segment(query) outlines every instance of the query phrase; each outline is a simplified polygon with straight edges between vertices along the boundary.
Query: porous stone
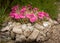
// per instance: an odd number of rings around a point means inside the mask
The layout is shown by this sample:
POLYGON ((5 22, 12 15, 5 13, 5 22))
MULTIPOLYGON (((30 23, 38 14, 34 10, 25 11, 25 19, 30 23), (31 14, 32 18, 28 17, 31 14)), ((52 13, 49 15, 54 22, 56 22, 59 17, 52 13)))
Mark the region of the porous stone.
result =
POLYGON ((16 22, 16 26, 20 26, 22 25, 18 22, 17 24, 16 22))
POLYGON ((51 23, 49 22, 43 22, 43 26, 46 27, 51 27, 51 23))
POLYGON ((9 21, 11 22, 8 22, 8 25, 10 25, 14 22, 9 21))
POLYGON ((45 37, 40 35, 41 34, 39 34, 36 40, 38 42, 44 41, 45 39, 45 37))
POLYGON ((27 26, 31 26, 32 24, 31 23, 27 23, 27 26))
POLYGON ((12 40, 7 41, 9 42, 5 42, 8 43, 16 43, 12 40))
POLYGON ((60 19, 57 19, 58 23, 60 23, 60 19))
POLYGON ((13 22, 11 25, 14 27, 15 25, 16 27, 16 22, 13 22))
POLYGON ((37 23, 33 26, 36 28, 40 30, 42 30, 46 28, 41 25, 37 23))
POLYGON ((1 31, 10 31, 11 29, 11 27, 9 26, 7 26, 3 28, 2 27, 1 31))
POLYGON ((49 19, 49 22, 53 24, 53 20, 51 19, 49 19))
POLYGON ((53 20, 54 25, 55 24, 59 24, 57 21, 53 20))
POLYGON ((22 29, 20 27, 16 26, 17 27, 14 27, 12 31, 15 33, 20 34, 22 34, 22 29))
POLYGON ((12 30, 10 33, 11 39, 15 40, 15 34, 12 30))
POLYGON ((34 26, 27 26, 27 30, 28 28, 31 32, 32 31, 34 30, 34 26))
POLYGON ((23 31, 27 29, 27 25, 26 24, 22 24, 21 28, 22 28, 23 31))
POLYGON ((29 39, 31 40, 35 40, 37 37, 39 33, 39 30, 35 29, 34 30, 28 38, 29 39))
POLYGON ((7 41, 11 40, 10 33, 11 32, 2 32, 1 31, 0 36, 1 41, 7 41))
POLYGON ((45 39, 46 35, 43 31, 42 31, 40 31, 38 36, 36 40, 37 42, 47 40, 45 39))
POLYGON ((24 32, 25 37, 28 37, 31 33, 32 32, 28 29, 27 28, 24 32))
MULTIPOLYGON (((37 42, 41 41, 40 42, 42 41, 43 42, 49 39, 50 38, 53 40, 57 40, 58 43, 58 39, 60 43, 60 39, 59 36, 60 38, 59 32, 60 30, 58 29, 60 26, 60 25, 55 25, 57 26, 53 25, 53 27, 51 24, 52 27, 49 27, 51 25, 49 24, 50 23, 53 24, 55 23, 53 23, 54 21, 53 19, 52 23, 49 21, 46 22, 48 22, 46 26, 48 27, 46 28, 45 26, 44 28, 45 24, 44 26, 42 25, 37 23, 33 25, 32 25, 28 23, 29 24, 22 24, 14 22, 16 23, 13 22, 11 25, 10 23, 8 27, 11 28, 12 26, 12 30, 6 31, 5 30, 1 33, 3 34, 0 34, 0 38, 1 36, 0 40, 5 40, 6 41, 7 39, 7 41, 12 39, 10 38, 14 39, 15 36, 16 40, 13 41, 19 42, 17 41, 21 42, 26 41, 32 41, 36 40, 37 42), (24 30, 24 31, 23 32, 23 30, 24 30)), ((44 23, 45 22, 47 21, 42 22, 44 23)), ((7 27, 7 26, 6 25, 6 27, 7 27)), ((2 41, 0 41, 0 42, 1 42, 2 41)), ((52 43, 53 43, 53 42, 52 41, 52 43)))
POLYGON ((16 38, 16 42, 21 42, 26 40, 26 37, 23 35, 18 35, 17 33, 16 38))

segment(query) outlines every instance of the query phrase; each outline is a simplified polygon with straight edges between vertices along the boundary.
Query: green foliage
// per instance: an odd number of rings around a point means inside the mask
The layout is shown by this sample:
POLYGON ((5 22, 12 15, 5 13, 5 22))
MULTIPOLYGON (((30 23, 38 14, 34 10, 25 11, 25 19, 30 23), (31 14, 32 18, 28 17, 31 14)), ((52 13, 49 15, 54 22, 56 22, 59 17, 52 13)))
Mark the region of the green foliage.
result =
POLYGON ((30 4, 34 7, 36 7, 40 9, 41 12, 42 10, 49 13, 51 17, 51 18, 55 19, 57 16, 57 7, 54 3, 58 0, 0 0, 0 23, 1 25, 4 21, 6 17, 7 18, 9 13, 12 6, 19 4, 21 6, 27 5, 30 4))

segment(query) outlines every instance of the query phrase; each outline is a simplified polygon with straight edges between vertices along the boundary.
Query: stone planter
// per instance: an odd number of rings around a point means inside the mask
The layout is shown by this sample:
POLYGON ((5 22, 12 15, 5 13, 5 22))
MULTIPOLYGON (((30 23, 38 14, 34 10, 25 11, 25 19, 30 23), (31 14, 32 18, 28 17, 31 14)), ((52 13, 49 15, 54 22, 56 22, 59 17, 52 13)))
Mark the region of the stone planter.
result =
MULTIPOLYGON (((1 29, 1 33, 2 35, 1 35, 1 39, 3 37, 3 38, 8 38, 9 36, 10 40, 14 40, 15 42, 23 42, 23 41, 30 42, 31 41, 32 42, 32 41, 36 41, 36 42, 42 42, 42 41, 48 40, 51 37, 51 33, 52 33, 52 28, 54 26, 54 23, 52 23, 48 21, 46 22, 46 21, 43 22, 42 25, 41 24, 36 23, 33 25, 31 23, 27 23, 27 24, 20 24, 21 23, 11 22, 11 25, 10 22, 8 22, 8 25, 1 29), (6 36, 4 36, 4 33, 6 36), (7 35, 7 34, 9 34, 7 35), (7 36, 7 37, 6 36, 7 36)), ((8 39, 7 40, 8 40, 8 39)))

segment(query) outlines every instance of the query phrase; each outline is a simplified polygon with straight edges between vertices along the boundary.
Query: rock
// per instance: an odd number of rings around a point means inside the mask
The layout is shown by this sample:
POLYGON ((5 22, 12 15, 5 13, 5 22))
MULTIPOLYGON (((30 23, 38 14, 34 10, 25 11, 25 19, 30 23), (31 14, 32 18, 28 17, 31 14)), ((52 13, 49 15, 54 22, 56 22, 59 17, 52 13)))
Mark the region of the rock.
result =
POLYGON ((38 42, 44 41, 45 39, 45 37, 40 35, 39 34, 36 40, 38 42))
POLYGON ((43 26, 46 27, 51 27, 51 23, 49 22, 43 22, 43 26))
POLYGON ((38 42, 39 41, 43 41, 47 40, 51 37, 52 29, 53 28, 45 28, 42 32, 40 29, 40 32, 38 36, 36 41, 38 42))
POLYGON ((45 39, 46 34, 42 31, 41 30, 36 40, 37 42, 42 41, 46 40, 45 39))
POLYGON ((15 33, 11 31, 10 33, 11 39, 15 40, 15 33))
POLYGON ((15 33, 20 34, 22 34, 22 30, 19 26, 15 26, 17 27, 14 27, 12 31, 15 33))
POLYGON ((11 25, 12 23, 13 22, 8 22, 8 25, 11 25))
POLYGON ((2 27, 1 31, 10 31, 11 29, 11 27, 9 26, 7 26, 3 28, 2 27))
POLYGON ((55 40, 59 40, 60 38, 60 27, 59 29, 60 25, 55 26, 52 30, 52 35, 51 39, 55 40))
POLYGON ((0 39, 0 43, 1 43, 1 37, 0 39))
POLYGON ((27 26, 31 26, 31 23, 28 23, 27 26))
MULTIPOLYGON (((52 31, 51 35, 50 33, 51 37, 49 39, 41 43, 60 43, 60 24, 56 25, 53 26, 51 31, 50 32, 52 31)), ((48 37, 48 36, 47 35, 47 37, 48 37)))
POLYGON ((45 36, 47 35, 42 31, 40 31, 40 35, 45 36))
POLYGON ((1 41, 7 41, 11 40, 10 33, 11 32, 1 32, 0 37, 1 41))
POLYGON ((57 19, 58 23, 60 23, 60 15, 59 13, 57 19))
POLYGON ((17 21, 16 26, 20 26, 22 25, 18 22, 17 21))
POLYGON ((49 19, 49 23, 50 22, 52 26, 56 24, 59 24, 58 19, 57 21, 55 20, 49 19))
POLYGON ((26 37, 23 35, 18 35, 17 33, 16 38, 16 42, 21 42, 26 40, 26 37))
POLYGON ((54 20, 53 23, 56 24, 60 24, 58 22, 54 20))
POLYGON ((39 30, 35 29, 34 30, 28 38, 29 39, 31 40, 35 40, 37 37, 39 33, 39 30))
POLYGON ((27 29, 27 25, 26 24, 22 24, 21 28, 22 28, 23 31, 27 29))
POLYGON ((4 27, 8 25, 9 24, 6 22, 1 25, 4 27))
POLYGON ((42 30, 46 28, 41 25, 37 23, 33 26, 36 28, 40 30, 42 30))
POLYGON ((60 14, 58 14, 58 17, 60 17, 60 14))
POLYGON ((16 26, 16 22, 11 23, 13 22, 8 22, 7 26, 1 29, 1 31, 7 31, 5 30, 10 31, 12 29, 13 29, 14 26, 16 26))
POLYGON ((12 40, 7 41, 9 42, 5 42, 8 43, 16 43, 12 40))
POLYGON ((28 29, 27 28, 24 32, 24 36, 27 37, 31 34, 31 31, 28 29))
POLYGON ((58 23, 60 23, 60 19, 57 19, 58 23))
POLYGON ((48 22, 53 23, 53 20, 51 19, 48 20, 50 21, 48 22))
POLYGON ((31 32, 32 30, 33 32, 34 28, 33 26, 27 26, 27 30, 28 28, 31 32))
POLYGON ((16 27, 16 22, 13 22, 11 25, 14 27, 15 25, 16 27))
POLYGON ((57 42, 51 39, 50 39, 46 41, 43 41, 43 43, 55 43, 57 42))

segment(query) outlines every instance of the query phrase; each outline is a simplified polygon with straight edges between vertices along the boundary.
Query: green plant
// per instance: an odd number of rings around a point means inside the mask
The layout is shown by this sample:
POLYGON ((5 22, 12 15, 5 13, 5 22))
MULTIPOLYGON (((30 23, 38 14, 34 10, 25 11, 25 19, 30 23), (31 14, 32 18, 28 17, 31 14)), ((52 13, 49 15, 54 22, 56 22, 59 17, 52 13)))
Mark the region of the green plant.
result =
MULTIPOLYGON (((0 0, 0 24, 2 24, 4 22, 5 18, 7 18, 10 11, 10 10, 12 6, 17 5, 17 4, 20 4, 20 6, 23 6, 23 5, 28 5, 28 4, 31 4, 33 7, 38 7, 39 9, 49 13, 52 19, 55 19, 57 17, 57 6, 54 4, 57 0, 0 0)), ((59 0, 58 0, 59 1, 59 0)))

